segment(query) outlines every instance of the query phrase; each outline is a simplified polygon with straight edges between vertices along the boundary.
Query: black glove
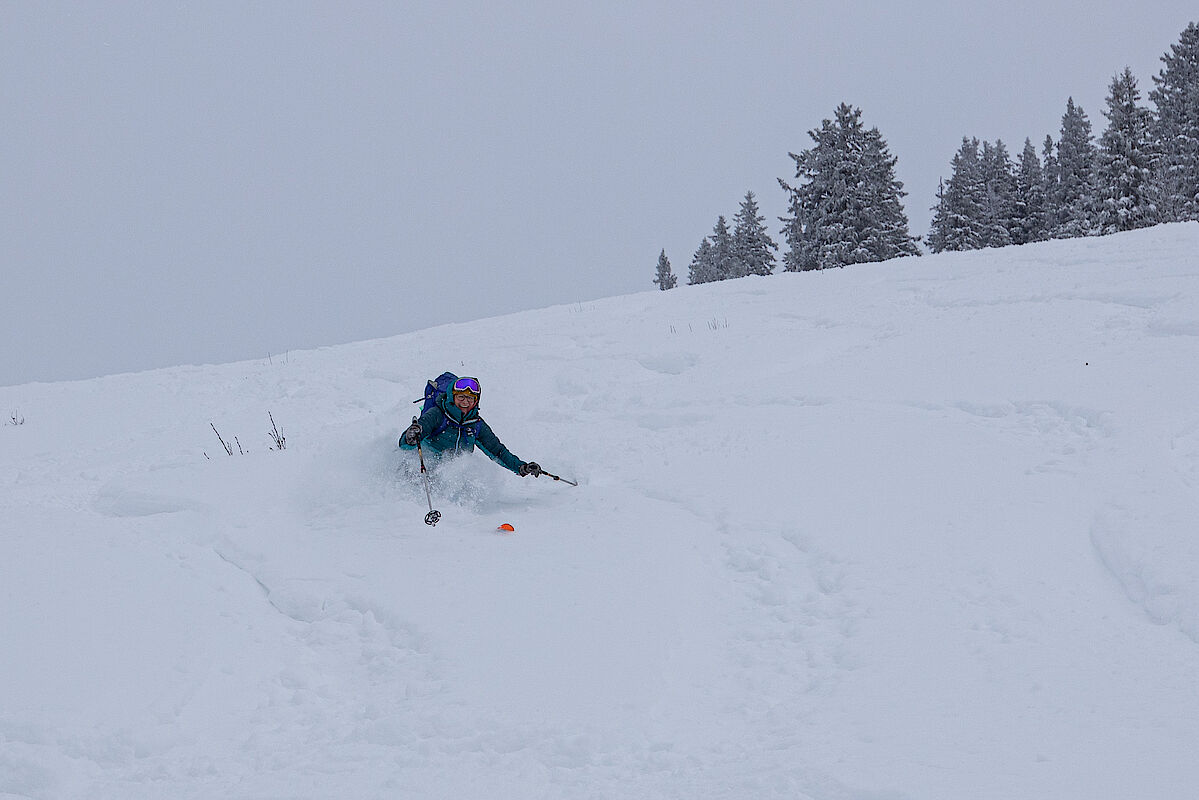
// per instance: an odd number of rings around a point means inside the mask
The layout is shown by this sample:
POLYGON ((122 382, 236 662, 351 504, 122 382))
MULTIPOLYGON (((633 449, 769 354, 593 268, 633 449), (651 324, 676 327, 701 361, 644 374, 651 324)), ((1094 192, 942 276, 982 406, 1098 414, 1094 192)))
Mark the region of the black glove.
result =
POLYGON ((531 475, 535 477, 540 476, 542 469, 536 462, 526 462, 521 465, 518 470, 518 474, 522 477, 525 477, 531 475))
POLYGON ((420 442, 422 436, 423 430, 419 423, 415 422, 406 429, 402 437, 402 442, 409 445, 414 446, 420 442))

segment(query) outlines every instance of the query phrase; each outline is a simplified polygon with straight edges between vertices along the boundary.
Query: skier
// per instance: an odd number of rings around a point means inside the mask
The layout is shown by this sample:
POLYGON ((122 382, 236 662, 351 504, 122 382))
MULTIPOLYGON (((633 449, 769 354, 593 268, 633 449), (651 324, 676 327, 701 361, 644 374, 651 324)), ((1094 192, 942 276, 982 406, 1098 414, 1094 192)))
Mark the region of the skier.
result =
POLYGON ((472 452, 476 444, 493 460, 520 476, 538 476, 543 472, 537 462, 523 462, 508 450, 479 415, 478 408, 481 392, 479 381, 472 377, 456 378, 436 399, 435 403, 405 430, 399 442, 400 449, 414 450, 419 444, 430 448, 440 457, 453 457, 463 452, 472 452))

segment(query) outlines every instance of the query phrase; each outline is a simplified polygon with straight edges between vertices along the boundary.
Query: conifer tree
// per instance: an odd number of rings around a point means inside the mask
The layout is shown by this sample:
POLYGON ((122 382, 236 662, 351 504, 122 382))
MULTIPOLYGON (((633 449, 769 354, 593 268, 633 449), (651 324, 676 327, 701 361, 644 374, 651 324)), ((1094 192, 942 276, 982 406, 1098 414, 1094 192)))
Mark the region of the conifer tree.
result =
POLYGON ((954 248, 950 247, 949 233, 951 226, 949 215, 950 211, 949 206, 948 190, 944 178, 940 178, 936 196, 937 202, 931 209, 934 213, 926 240, 930 249, 935 254, 954 248))
MULTIPOLYGON (((791 272, 816 270, 821 268, 820 264, 818 235, 819 230, 816 224, 816 205, 809 193, 801 197, 801 193, 779 178, 779 183, 788 194, 788 209, 791 216, 780 218, 784 225, 783 235, 790 247, 783 257, 784 271, 791 272)), ((797 160, 797 170, 799 163, 799 157, 792 153, 791 157, 797 160)))
POLYGON ((861 121, 861 111, 843 103, 835 111, 834 120, 824 120, 820 129, 808 132, 815 145, 799 154, 790 154, 795 162, 798 185, 793 188, 780 178, 780 184, 789 195, 790 216, 783 218, 789 250, 783 259, 787 271, 840 267, 849 264, 879 261, 897 257, 920 255, 917 239, 909 234, 908 221, 900 202, 903 184, 894 177, 895 160, 877 128, 866 130, 861 121))
POLYGON ((1171 51, 1161 57, 1165 66, 1154 79, 1155 87, 1149 95, 1157 110, 1154 138, 1160 153, 1155 172, 1161 199, 1161 212, 1166 221, 1199 220, 1199 24, 1192 22, 1182 33, 1179 43, 1171 46, 1171 51))
POLYGON ((694 285, 719 280, 712 249, 712 245, 708 237, 705 237, 694 255, 689 268, 689 284, 694 285))
POLYGON ((1126 67, 1123 73, 1115 76, 1110 86, 1105 113, 1109 123, 1101 138, 1098 156, 1098 180, 1101 202, 1099 219, 1102 233, 1110 233, 1154 225, 1159 220, 1153 198, 1150 132, 1152 116, 1148 109, 1139 106, 1140 93, 1130 68, 1126 67))
POLYGON ((724 280, 737 276, 738 266, 734 251, 733 235, 730 231, 725 217, 721 215, 714 226, 713 233, 704 239, 694 257, 690 269, 689 283, 693 284, 724 280))
POLYGON ((729 228, 725 217, 720 215, 714 227, 713 233, 710 237, 712 244, 712 256, 717 280, 725 280, 739 276, 737 263, 734 254, 733 236, 729 228))
POLYGON ((993 145, 984 141, 979 161, 984 189, 983 206, 983 247, 1002 247, 1012 244, 1011 233, 1015 187, 1014 171, 1006 147, 1000 139, 993 145))
POLYGON ((1052 238, 1059 214, 1058 200, 1060 195, 1058 188, 1060 173, 1058 162, 1055 153, 1056 145, 1051 135, 1047 134, 1042 146, 1042 168, 1045 207, 1044 228, 1046 238, 1052 238))
POLYGON ((1025 144, 1015 171, 1015 187, 1013 195, 1011 226, 1011 236, 1014 244, 1024 244, 1043 240, 1047 238, 1045 218, 1045 193, 1044 176, 1041 163, 1030 139, 1026 138, 1025 144))
POLYGON ((934 216, 928 242, 933 253, 976 249, 984 246, 985 234, 983 223, 985 196, 985 190, 982 167, 980 163, 978 139, 963 137, 961 146, 951 161, 952 171, 948 183, 943 183, 938 195, 938 203, 933 208, 934 216))
POLYGON ((750 275, 771 275, 776 260, 773 252, 779 247, 770 237, 764 225, 765 218, 760 215, 753 191, 748 191, 734 220, 733 241, 733 253, 737 276, 750 275))
POLYGON ((657 266, 657 274, 652 283, 657 285, 659 289, 664 291, 674 288, 677 284, 677 276, 674 275, 669 261, 663 248, 660 254, 657 266))
POLYGON ((1069 97, 1066 112, 1062 119, 1061 133, 1057 146, 1057 172, 1053 200, 1056 217, 1053 233, 1056 238, 1069 238, 1092 235, 1098 232, 1098 201, 1096 189, 1096 152, 1089 120, 1084 110, 1069 97))

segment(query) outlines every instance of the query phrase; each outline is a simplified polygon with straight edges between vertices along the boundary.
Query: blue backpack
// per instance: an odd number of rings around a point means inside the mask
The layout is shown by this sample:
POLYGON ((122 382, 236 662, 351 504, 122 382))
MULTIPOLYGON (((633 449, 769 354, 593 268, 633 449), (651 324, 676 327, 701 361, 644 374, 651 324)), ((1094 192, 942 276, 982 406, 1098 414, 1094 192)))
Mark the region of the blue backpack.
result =
MULTIPOLYGON (((423 398, 413 401, 415 403, 424 401, 421 408, 421 414, 435 407, 439 397, 448 392, 458 376, 450 372, 444 372, 436 378, 428 381, 424 390, 423 398)), ((452 424, 458 424, 448 416, 444 416, 442 422, 429 435, 430 437, 438 435, 447 429, 452 424)), ((460 426, 465 434, 473 440, 477 430, 476 426, 477 418, 466 425, 460 426)))
MULTIPOLYGON (((423 403, 421 410, 422 414, 435 406, 439 397, 447 392, 452 385, 459 377, 450 372, 444 372, 435 379, 428 381, 424 390, 423 403)), ((414 403, 423 401, 417 399, 414 403)))

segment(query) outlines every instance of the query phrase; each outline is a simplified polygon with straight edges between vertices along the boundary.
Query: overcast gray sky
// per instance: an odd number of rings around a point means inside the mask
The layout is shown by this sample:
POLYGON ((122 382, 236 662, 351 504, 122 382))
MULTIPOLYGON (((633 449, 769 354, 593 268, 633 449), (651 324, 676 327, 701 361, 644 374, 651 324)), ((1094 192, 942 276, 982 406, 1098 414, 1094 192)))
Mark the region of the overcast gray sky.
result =
POLYGON ((808 134, 843 101, 862 108, 865 124, 879 128, 897 159, 913 233, 926 234, 937 185, 963 135, 1005 140, 1012 152, 1057 132, 1068 95, 1084 107, 1098 136, 1109 79, 1128 64, 1147 95, 1162 56, 1199 12, 1193 2, 996 2, 559 2, 315 3, 293 2, 0 2, 0 263, 4 276, 0 297, 0 385, 86 377, 176 364, 223 362, 369 338, 524 309, 648 290, 662 248, 683 280, 692 254, 720 214, 733 217, 746 190, 754 191, 777 241, 786 199, 776 180, 794 178, 789 152, 809 147, 808 134))

